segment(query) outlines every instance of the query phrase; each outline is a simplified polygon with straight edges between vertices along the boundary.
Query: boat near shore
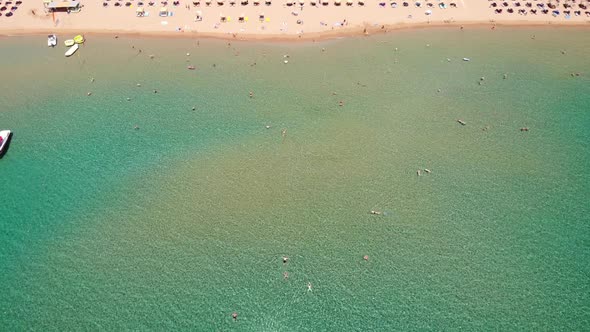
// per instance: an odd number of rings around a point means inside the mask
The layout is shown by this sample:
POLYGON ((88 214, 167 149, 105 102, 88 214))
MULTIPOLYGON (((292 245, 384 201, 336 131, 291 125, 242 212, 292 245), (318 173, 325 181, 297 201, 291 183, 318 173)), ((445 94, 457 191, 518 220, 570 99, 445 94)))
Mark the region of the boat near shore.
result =
POLYGON ((82 35, 78 35, 73 38, 73 39, 76 44, 83 44, 85 41, 84 37, 82 35))
POLYGON ((0 157, 2 157, 6 151, 4 150, 7 149, 8 143, 11 133, 11 131, 9 130, 4 130, 0 131, 0 157))
POLYGON ((70 57, 72 55, 78 50, 79 46, 78 44, 75 44, 69 48, 65 53, 66 58, 67 57, 70 57))
POLYGON ((48 36, 48 47, 55 47, 57 44, 57 36, 55 34, 51 34, 49 35, 48 36))

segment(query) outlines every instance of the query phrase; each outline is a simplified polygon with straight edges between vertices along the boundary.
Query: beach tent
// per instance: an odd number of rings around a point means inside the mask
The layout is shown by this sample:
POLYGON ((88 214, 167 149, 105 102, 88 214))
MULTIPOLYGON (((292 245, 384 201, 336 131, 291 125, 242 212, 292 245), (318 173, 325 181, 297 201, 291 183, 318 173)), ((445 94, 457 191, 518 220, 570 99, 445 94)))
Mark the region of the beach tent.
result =
POLYGON ((168 16, 168 11, 166 7, 162 7, 159 12, 159 16, 163 17, 168 16))
POLYGON ((146 14, 145 13, 144 7, 138 7, 136 10, 136 16, 138 17, 142 17, 146 14))
POLYGON ((200 11, 196 11, 195 22, 200 21, 202 21, 203 17, 202 16, 202 12, 200 11))

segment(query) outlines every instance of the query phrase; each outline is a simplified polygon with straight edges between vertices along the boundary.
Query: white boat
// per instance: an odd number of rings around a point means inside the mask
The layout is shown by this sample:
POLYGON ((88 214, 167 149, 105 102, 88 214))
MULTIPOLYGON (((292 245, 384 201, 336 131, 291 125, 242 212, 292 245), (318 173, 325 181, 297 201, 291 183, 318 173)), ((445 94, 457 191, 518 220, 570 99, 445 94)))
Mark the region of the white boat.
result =
POLYGON ((57 38, 55 34, 50 34, 52 35, 48 35, 48 47, 53 47, 57 45, 57 38))
POLYGON ((79 46, 78 44, 75 44, 69 48, 65 53, 65 56, 68 57, 72 55, 78 50, 79 46))
POLYGON ((463 58, 463 61, 470 61, 470 58, 463 58))
POLYGON ((4 152, 4 150, 9 139, 11 132, 10 130, 3 130, 1 131, 0 132, 0 156, 2 156, 4 152))

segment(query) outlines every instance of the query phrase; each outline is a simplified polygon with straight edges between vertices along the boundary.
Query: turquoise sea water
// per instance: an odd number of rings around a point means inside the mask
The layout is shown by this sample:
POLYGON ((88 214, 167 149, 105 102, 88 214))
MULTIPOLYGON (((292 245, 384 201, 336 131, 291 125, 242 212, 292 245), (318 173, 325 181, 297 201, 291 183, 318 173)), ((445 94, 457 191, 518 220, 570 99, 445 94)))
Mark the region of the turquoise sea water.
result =
POLYGON ((88 42, 72 58, 63 57, 64 48, 46 49, 45 36, 0 39, 0 106, 0 127, 14 130, 9 152, 0 161, 0 186, 4 195, 0 207, 0 330, 242 330, 247 331, 438 330, 583 330, 590 326, 590 174, 590 57, 590 36, 586 29, 515 29, 430 29, 312 43, 251 43, 214 40, 88 37, 88 42), (384 217, 369 214, 370 209, 388 212, 384 217), (416 170, 426 168, 433 173, 416 176, 416 170))

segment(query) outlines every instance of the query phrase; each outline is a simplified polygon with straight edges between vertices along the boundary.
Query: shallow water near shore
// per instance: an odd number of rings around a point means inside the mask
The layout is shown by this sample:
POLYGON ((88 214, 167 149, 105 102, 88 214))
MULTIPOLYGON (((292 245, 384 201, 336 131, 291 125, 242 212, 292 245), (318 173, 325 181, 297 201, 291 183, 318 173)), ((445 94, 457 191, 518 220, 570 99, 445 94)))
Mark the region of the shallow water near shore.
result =
POLYGON ((0 325, 4 330, 243 330, 247 331, 398 330, 580 330, 589 325, 590 198, 590 111, 590 36, 585 29, 490 29, 399 31, 391 34, 311 43, 245 43, 214 40, 92 37, 72 58, 63 57, 64 48, 46 49, 45 36, 1 39, 0 129, 10 128, 14 133, 8 153, 0 161, 0 186, 4 191, 0 212, 0 325), (387 215, 370 215, 369 210, 387 211, 387 215))

